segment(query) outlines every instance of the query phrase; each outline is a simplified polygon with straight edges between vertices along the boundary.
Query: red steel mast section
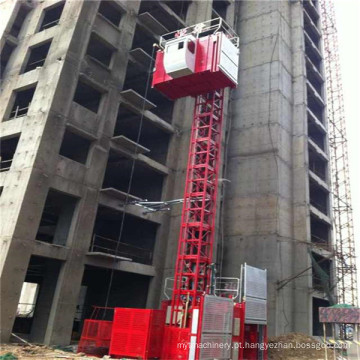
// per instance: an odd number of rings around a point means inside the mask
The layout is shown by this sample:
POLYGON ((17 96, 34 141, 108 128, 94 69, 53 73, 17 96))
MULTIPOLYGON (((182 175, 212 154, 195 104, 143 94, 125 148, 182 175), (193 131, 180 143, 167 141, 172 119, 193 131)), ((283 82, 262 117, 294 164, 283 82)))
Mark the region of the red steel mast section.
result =
POLYGON ((189 151, 181 225, 175 269, 175 275, 171 309, 171 318, 170 325, 176 326, 185 305, 190 308, 200 306, 200 298, 210 290, 210 279, 211 273, 210 266, 212 262, 218 181, 218 176, 220 160, 222 125, 223 117, 224 89, 219 89, 196 97, 189 151))

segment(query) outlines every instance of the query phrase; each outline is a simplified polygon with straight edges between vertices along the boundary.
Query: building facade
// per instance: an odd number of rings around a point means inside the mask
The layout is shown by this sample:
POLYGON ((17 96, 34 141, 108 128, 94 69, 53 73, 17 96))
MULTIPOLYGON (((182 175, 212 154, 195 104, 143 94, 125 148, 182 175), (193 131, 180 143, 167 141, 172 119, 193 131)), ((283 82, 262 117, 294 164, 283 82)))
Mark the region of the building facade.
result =
POLYGON ((238 277, 242 262, 268 269, 268 310, 270 334, 298 331, 318 334, 317 308, 327 304, 332 292, 331 225, 331 206, 329 194, 329 163, 319 10, 315 1, 234 1, 230 0, 198 1, 148 1, 122 0, 100 1, 67 0, 23 1, 8 0, 1 3, 1 157, 1 317, 2 341, 8 341, 12 331, 26 334, 30 340, 50 344, 67 344, 81 329, 82 318, 90 316, 91 306, 158 307, 163 295, 164 280, 173 275, 182 206, 173 206, 169 211, 152 213, 136 205, 138 199, 153 201, 177 199, 183 196, 188 145, 194 100, 189 97, 172 102, 150 88, 154 45, 162 34, 212 18, 223 17, 240 35, 240 61, 239 88, 227 93, 221 192, 218 207, 216 261, 219 275, 238 277), (31 304, 22 304, 24 283, 33 283, 31 304))

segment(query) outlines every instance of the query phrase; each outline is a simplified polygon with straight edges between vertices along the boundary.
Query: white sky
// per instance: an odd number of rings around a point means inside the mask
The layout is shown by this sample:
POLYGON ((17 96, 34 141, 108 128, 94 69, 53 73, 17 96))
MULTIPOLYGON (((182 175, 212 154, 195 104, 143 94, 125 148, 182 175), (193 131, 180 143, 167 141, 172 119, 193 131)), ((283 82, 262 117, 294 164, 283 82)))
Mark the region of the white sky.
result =
POLYGON ((352 196, 352 200, 354 211, 355 239, 357 248, 358 262, 357 260, 358 274, 360 271, 360 158, 360 61, 360 0, 335 0, 335 7, 337 20, 339 41, 339 51, 341 63, 345 108, 347 124, 347 131, 349 143, 350 171, 352 196))

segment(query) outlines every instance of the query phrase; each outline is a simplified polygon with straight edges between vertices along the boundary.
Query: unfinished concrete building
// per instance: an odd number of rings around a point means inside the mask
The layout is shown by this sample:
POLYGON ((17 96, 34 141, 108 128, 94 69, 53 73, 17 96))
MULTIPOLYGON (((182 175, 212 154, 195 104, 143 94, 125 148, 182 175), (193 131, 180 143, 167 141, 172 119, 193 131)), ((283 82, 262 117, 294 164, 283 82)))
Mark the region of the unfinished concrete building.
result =
POLYGON ((241 263, 268 269, 269 331, 271 335, 295 331, 319 335, 318 308, 327 304, 332 294, 331 217, 327 123, 325 111, 323 62, 318 1, 235 1, 231 0, 197 1, 146 1, 122 0, 100 1, 67 0, 23 1, 8 0, 1 3, 1 171, 0 175, 2 227, 1 238, 1 318, 2 340, 8 342, 11 332, 27 334, 28 340, 50 344, 67 344, 81 329, 82 320, 91 313, 91 305, 133 307, 158 307, 163 295, 164 280, 173 275, 180 221, 181 206, 173 206, 170 211, 149 213, 134 203, 139 199, 156 201, 182 198, 183 193, 193 99, 187 98, 172 102, 148 87, 153 45, 162 34, 212 18, 223 17, 240 35, 240 68, 238 89, 227 93, 226 127, 219 211, 216 255, 218 272, 223 276, 239 277, 241 263), (21 295, 24 284, 33 286, 31 300, 21 295))

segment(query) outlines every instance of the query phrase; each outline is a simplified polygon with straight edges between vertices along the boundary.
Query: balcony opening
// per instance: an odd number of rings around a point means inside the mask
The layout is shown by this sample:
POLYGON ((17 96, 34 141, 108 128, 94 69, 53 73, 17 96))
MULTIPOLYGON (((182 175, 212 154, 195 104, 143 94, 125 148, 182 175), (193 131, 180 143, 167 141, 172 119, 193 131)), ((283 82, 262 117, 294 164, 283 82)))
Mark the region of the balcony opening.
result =
POLYGON ((152 55, 154 39, 153 38, 149 33, 144 30, 137 24, 135 29, 132 46, 132 49, 140 48, 142 49, 150 56, 152 55))
POLYGON ((321 104, 314 93, 309 89, 309 84, 307 87, 307 103, 308 107, 311 111, 316 117, 320 122, 324 123, 324 105, 321 104))
POLYGON ((127 214, 125 215, 124 224, 120 241, 118 243, 123 213, 106 207, 99 206, 95 222, 90 252, 99 252, 126 258, 135 262, 146 264, 151 264, 152 260, 158 224, 127 214))
POLYGON ((86 83, 80 80, 79 79, 77 86, 74 97, 73 101, 82 106, 95 113, 97 113, 98 112, 102 96, 102 93, 86 83))
POLYGON ((87 55, 95 59, 107 67, 110 67, 111 62, 113 53, 114 53, 115 49, 110 46, 102 39, 97 35, 94 33, 92 33, 90 39, 87 50, 87 55))
POLYGON ((42 44, 41 45, 30 48, 30 53, 25 67, 23 73, 33 70, 44 65, 46 58, 48 54, 51 43, 51 41, 42 44))
POLYGON ((302 2, 305 9, 317 27, 319 19, 319 14, 316 7, 312 4, 314 4, 314 1, 312 2, 308 0, 302 2))
POLYGON ((31 10, 32 9, 24 5, 21 5, 19 8, 17 15, 11 28, 9 32, 10 34, 16 38, 19 36, 22 26, 28 14, 31 10))
POLYGON ((312 52, 308 50, 308 51, 305 52, 308 59, 310 60, 311 64, 313 64, 317 71, 321 73, 322 61, 320 58, 314 56, 312 52))
POLYGON ((316 27, 314 29, 314 26, 306 15, 304 17, 304 29, 315 45, 319 50, 320 43, 320 39, 321 39, 316 27))
POLYGON ((318 93, 321 97, 323 94, 323 86, 324 82, 322 78, 316 72, 316 71, 311 64, 310 64, 308 60, 306 63, 306 70, 307 78, 318 93))
MULTIPOLYGON (((140 140, 140 144, 150 150, 146 155, 152 159, 165 165, 170 137, 170 135, 144 119, 142 125, 140 140)), ((119 107, 115 129, 114 136, 118 136, 122 135, 135 142, 137 141, 140 123, 140 115, 134 113, 120 105, 119 107)))
POLYGON ((35 91, 36 86, 23 90, 21 90, 15 91, 15 98, 13 106, 9 116, 8 120, 19 117, 28 115, 27 114, 35 91))
MULTIPOLYGON (((150 168, 145 166, 138 161, 136 161, 132 180, 132 185, 130 191, 130 195, 151 201, 159 201, 161 197, 163 180, 163 176, 150 168)), ((125 193, 127 193, 130 179, 133 160, 112 151, 110 152, 102 188, 113 188, 125 193)))
POLYGON ((320 72, 320 68, 321 70, 322 57, 319 51, 319 49, 313 46, 310 36, 309 35, 309 39, 306 35, 308 33, 305 33, 305 53, 309 58, 311 61, 320 72))
POLYGON ((3 76, 3 72, 4 74, 5 69, 10 58, 12 53, 16 46, 13 44, 7 41, 6 41, 3 47, 0 57, 1 67, 0 73, 1 79, 3 76))
POLYGON ((88 139, 76 134, 66 130, 64 135, 59 154, 74 161, 84 164, 86 164, 90 147, 92 142, 88 139))
POLYGON ((214 0, 213 3, 213 12, 212 19, 220 17, 226 20, 226 16, 228 7, 228 3, 226 1, 220 0, 214 0))
MULTIPOLYGON (((165 121, 171 123, 172 114, 174 102, 168 99, 156 90, 150 87, 147 93, 147 100, 155 104, 157 106, 151 110, 152 112, 160 117, 165 121)), ((146 92, 146 88, 148 75, 146 72, 141 72, 135 64, 129 62, 128 66, 125 80, 123 90, 131 89, 135 91, 144 97, 146 92)))
POLYGON ((62 2, 58 4, 55 4, 57 5, 51 7, 44 10, 43 19, 40 26, 39 32, 52 27, 58 25, 60 19, 62 14, 65 3, 66 2, 62 2))
POLYGON ((61 265, 60 261, 52 259, 47 259, 43 257, 31 256, 22 288, 13 329, 14 333, 24 334, 30 341, 40 343, 44 342, 45 333, 54 296, 59 273, 61 265))
POLYGON ((78 199, 74 197, 52 189, 50 189, 47 196, 44 207, 40 223, 36 237, 36 240, 44 242, 65 246, 67 243, 69 233, 78 199))
POLYGON ((312 243, 313 243, 325 248, 325 249, 330 250, 329 245, 331 230, 331 226, 328 224, 322 221, 318 218, 311 214, 310 220, 311 226, 311 239, 312 243))
POLYGON ((312 287, 316 290, 328 293, 331 287, 331 260, 313 252, 311 253, 312 269, 312 287))
POLYGON ((311 149, 309 147, 309 169, 324 181, 326 182, 327 180, 327 161, 321 157, 315 152, 311 149))
POLYGON ((308 135, 311 140, 321 149, 325 152, 326 133, 325 133, 319 129, 319 127, 315 125, 312 121, 308 119, 308 135))
MULTIPOLYGON (((183 27, 184 25, 179 19, 166 9, 166 7, 161 6, 160 1, 147 0, 149 1, 142 1, 139 11, 139 15, 147 12, 162 26, 169 30, 164 33, 174 31, 178 29, 183 27)), ((185 3, 188 1, 180 1, 184 4, 181 11, 181 4, 179 4, 180 11, 176 13, 180 18, 180 13, 184 14, 187 7, 185 3)), ((167 5, 169 4, 164 4, 167 5)))
POLYGON ((328 191, 327 191, 320 186, 314 181, 310 179, 309 181, 310 195, 310 204, 326 215, 328 215, 329 195, 328 191))
POLYGON ((165 0, 167 1, 163 1, 166 5, 174 11, 181 19, 185 21, 189 5, 190 5, 191 1, 181 1, 165 0))
POLYGON ((120 25, 121 18, 123 13, 121 9, 117 6, 115 2, 110 0, 102 0, 99 7, 98 13, 100 14, 110 22, 117 27, 120 25))
POLYGON ((0 144, 0 172, 6 171, 10 170, 12 163, 17 147, 19 141, 20 135, 17 136, 5 139, 1 139, 0 144))
MULTIPOLYGON (((146 303, 148 294, 148 290, 151 277, 128 272, 118 271, 113 271, 113 277, 111 290, 108 301, 106 301, 107 294, 111 273, 111 269, 97 267, 86 265, 82 282, 82 286, 86 294, 81 319, 90 318, 93 310, 93 305, 96 304, 100 306, 138 308, 136 309, 146 308, 146 303)), ((103 315, 99 315, 105 320, 112 320, 113 316, 113 311, 108 311, 103 315)))
MULTIPOLYGON (((322 307, 329 307, 331 303, 327 300, 313 297, 312 304, 313 311, 312 322, 312 328, 313 336, 322 336, 324 335, 323 328, 323 323, 320 323, 319 318, 319 308, 322 307)), ((331 325, 330 323, 326 323, 326 334, 329 336, 332 332, 331 325)), ((304 3, 306 2, 305 0, 304 3)))

